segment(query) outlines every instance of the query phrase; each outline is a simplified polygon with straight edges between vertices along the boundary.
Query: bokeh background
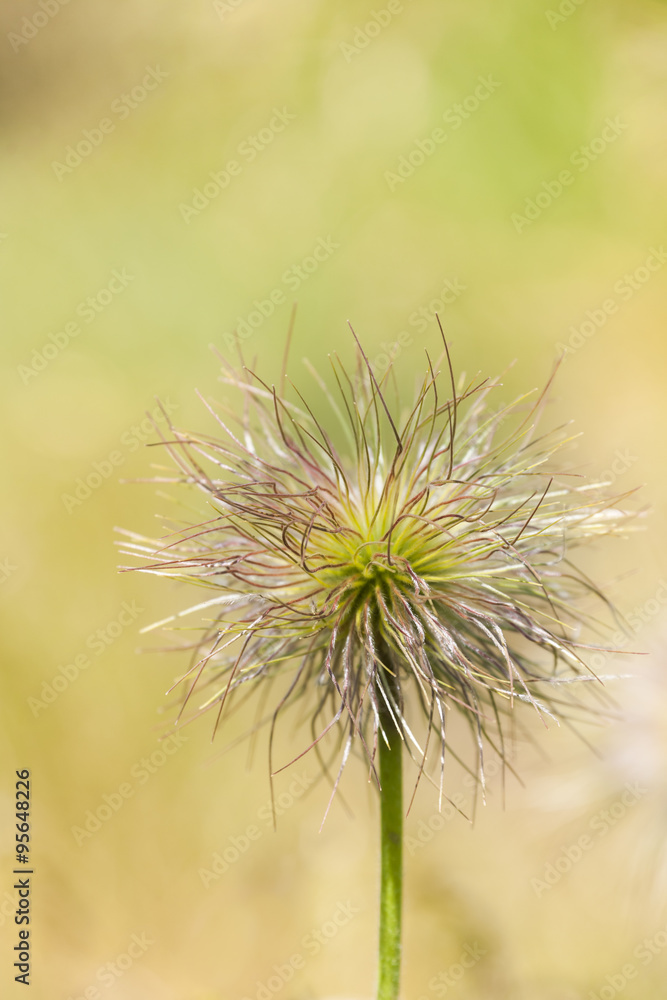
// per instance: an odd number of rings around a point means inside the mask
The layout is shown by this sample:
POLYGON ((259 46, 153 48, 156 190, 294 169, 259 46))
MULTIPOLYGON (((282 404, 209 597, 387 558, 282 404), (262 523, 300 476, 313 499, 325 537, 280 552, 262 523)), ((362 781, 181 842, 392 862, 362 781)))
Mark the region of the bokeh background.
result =
MULTIPOLYGON (((567 349, 545 420, 575 422, 575 464, 624 491, 644 483, 641 502, 654 508, 645 533, 591 553, 588 564, 634 623, 629 645, 644 657, 611 657, 607 669, 634 674, 615 691, 627 718, 589 734, 599 756, 557 728, 535 729, 539 752, 518 742, 513 762, 525 785, 493 776, 473 826, 457 814, 439 818, 433 790, 423 787, 408 821, 404 998, 550 1000, 664 997, 667 957, 662 848, 667 830, 665 476, 666 163, 667 13, 663 2, 577 0, 322 2, 311 0, 201 2, 10 0, 1 10, 3 152, 0 269, 3 291, 0 517, 2 640, 0 963, 3 997, 24 995, 13 979, 13 789, 15 768, 31 768, 33 791, 33 987, 34 1000, 258 1000, 372 996, 375 973, 377 804, 359 762, 349 767, 344 798, 318 833, 328 794, 308 758, 276 780, 283 808, 275 834, 267 821, 266 742, 221 751, 245 731, 250 715, 234 716, 212 746, 210 718, 165 745, 174 714, 164 692, 183 666, 159 635, 138 630, 182 607, 186 597, 168 581, 119 572, 114 527, 150 532, 169 503, 153 485, 121 483, 151 475, 149 411, 166 399, 178 426, 203 431, 211 426, 196 392, 221 397, 215 349, 232 358, 235 331, 250 331, 243 348, 270 381, 278 376, 292 302, 298 302, 290 371, 310 388, 301 357, 324 369, 331 349, 351 359, 350 319, 378 367, 390 351, 406 389, 421 371, 439 310, 459 370, 495 375, 514 361, 501 390, 506 400, 547 380, 557 356, 567 349)), ((448 789, 471 812, 474 792, 453 769, 448 789)))

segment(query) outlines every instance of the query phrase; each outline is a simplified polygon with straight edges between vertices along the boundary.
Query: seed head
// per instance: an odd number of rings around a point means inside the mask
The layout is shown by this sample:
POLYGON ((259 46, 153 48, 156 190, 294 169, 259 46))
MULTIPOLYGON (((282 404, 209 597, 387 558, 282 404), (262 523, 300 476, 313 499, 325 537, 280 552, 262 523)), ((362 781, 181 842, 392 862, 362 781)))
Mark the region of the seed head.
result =
POLYGON ((266 714, 272 732, 281 713, 302 696, 311 699, 312 747, 319 751, 323 736, 336 727, 343 746, 341 772, 352 746, 362 747, 373 771, 378 741, 398 732, 422 774, 433 742, 440 758, 440 792, 446 750, 453 753, 448 732, 451 711, 460 712, 472 728, 482 782, 485 741, 503 755, 504 726, 516 703, 526 702, 542 717, 576 722, 584 706, 571 682, 597 679, 586 665, 586 651, 603 647, 583 644, 582 626, 599 633, 603 627, 582 606, 593 596, 609 612, 611 603, 573 562, 572 552, 580 545, 623 530, 630 519, 603 487, 557 467, 553 455, 569 439, 566 427, 540 436, 535 434, 546 391, 530 406, 525 397, 494 411, 490 397, 501 383, 484 379, 456 383, 445 338, 443 354, 436 364, 428 357, 424 377, 408 407, 389 400, 391 373, 378 382, 360 346, 356 373, 350 377, 336 354, 330 357, 333 390, 311 369, 327 418, 319 417, 297 389, 294 401, 268 383, 248 368, 223 362, 222 383, 241 397, 237 408, 206 404, 218 427, 217 436, 188 434, 172 428, 163 440, 177 473, 159 479, 199 493, 201 515, 156 541, 134 535, 126 550, 144 559, 143 570, 208 587, 216 595, 180 614, 205 610, 214 617, 194 642, 192 664, 181 679, 184 709, 198 688, 206 693, 194 715, 214 708, 217 726, 226 705, 273 678, 284 678, 282 696, 266 714))

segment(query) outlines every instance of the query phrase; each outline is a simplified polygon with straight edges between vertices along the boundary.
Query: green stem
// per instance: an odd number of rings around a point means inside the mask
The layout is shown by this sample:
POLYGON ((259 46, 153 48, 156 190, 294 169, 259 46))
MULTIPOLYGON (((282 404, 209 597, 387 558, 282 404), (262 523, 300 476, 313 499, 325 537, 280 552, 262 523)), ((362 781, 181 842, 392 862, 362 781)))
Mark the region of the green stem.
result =
POLYGON ((402 778, 402 741, 392 718, 387 712, 381 716, 382 725, 390 743, 389 748, 380 733, 379 740, 379 754, 381 793, 381 871, 378 1000, 398 1000, 399 990, 401 955, 403 811, 402 778))

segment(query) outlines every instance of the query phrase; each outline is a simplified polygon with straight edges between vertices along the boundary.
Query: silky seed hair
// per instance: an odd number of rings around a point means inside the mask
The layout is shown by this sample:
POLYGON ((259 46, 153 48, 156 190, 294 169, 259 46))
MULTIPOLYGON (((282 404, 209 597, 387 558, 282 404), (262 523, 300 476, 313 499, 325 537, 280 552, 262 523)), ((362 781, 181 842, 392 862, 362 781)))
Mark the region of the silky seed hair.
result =
POLYGON ((332 798, 352 749, 361 750, 375 779, 378 740, 388 738, 383 719, 391 719, 416 767, 415 790, 423 774, 445 795, 445 759, 449 753, 484 784, 484 755, 487 745, 507 762, 507 735, 520 705, 543 719, 574 726, 605 713, 604 681, 586 663, 621 622, 610 601, 574 562, 577 547, 629 530, 633 518, 607 490, 608 485, 562 469, 555 454, 573 438, 567 425, 542 434, 537 427, 549 386, 530 404, 529 394, 494 410, 493 397, 502 383, 482 378, 456 381, 443 329, 441 357, 433 361, 427 352, 424 374, 412 399, 401 403, 392 368, 378 378, 357 340, 357 370, 350 375, 336 354, 331 354, 329 382, 306 363, 328 415, 320 418, 297 386, 288 400, 284 371, 278 389, 247 366, 222 360, 222 384, 242 401, 239 405, 205 403, 216 430, 214 435, 186 433, 171 425, 158 443, 173 464, 153 481, 177 485, 196 517, 168 520, 168 532, 155 540, 126 531, 125 552, 141 559, 137 569, 203 587, 213 595, 154 625, 174 629, 182 617, 199 613, 206 619, 188 642, 191 662, 174 687, 182 691, 181 724, 212 710, 214 735, 225 712, 261 690, 257 728, 268 722, 270 774, 283 769, 272 760, 275 725, 292 705, 300 701, 310 721, 311 739, 293 759, 313 749, 328 776, 330 763, 322 753, 327 733, 336 732, 332 798), (471 765, 450 737, 452 713, 461 715, 470 727, 477 760, 471 765), (274 680, 281 681, 275 704, 269 701, 274 680), (583 682, 597 697, 583 695, 583 682))

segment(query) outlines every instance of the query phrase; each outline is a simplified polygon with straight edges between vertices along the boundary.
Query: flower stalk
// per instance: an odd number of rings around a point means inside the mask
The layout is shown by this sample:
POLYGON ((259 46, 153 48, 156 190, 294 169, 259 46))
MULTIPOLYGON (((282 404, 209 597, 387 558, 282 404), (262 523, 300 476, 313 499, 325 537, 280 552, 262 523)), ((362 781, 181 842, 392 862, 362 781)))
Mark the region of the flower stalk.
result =
MULTIPOLYGON (((381 867, 378 1000, 397 1000, 399 991, 402 943, 403 825, 403 742, 391 712, 386 708, 380 714, 381 733, 379 739, 381 832, 381 867)), ((387 685, 397 696, 396 674, 390 675, 387 670, 387 685)))

